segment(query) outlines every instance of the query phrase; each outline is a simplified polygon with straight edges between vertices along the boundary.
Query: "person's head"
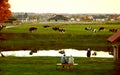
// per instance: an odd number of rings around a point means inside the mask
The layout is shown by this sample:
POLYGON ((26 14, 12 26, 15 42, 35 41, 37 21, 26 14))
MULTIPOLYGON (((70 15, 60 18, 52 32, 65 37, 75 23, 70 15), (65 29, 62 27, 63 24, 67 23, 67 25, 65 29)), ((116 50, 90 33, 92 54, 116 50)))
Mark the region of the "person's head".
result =
POLYGON ((91 48, 88 48, 88 52, 90 49, 91 48))
POLYGON ((68 57, 73 58, 73 56, 71 55, 68 57))

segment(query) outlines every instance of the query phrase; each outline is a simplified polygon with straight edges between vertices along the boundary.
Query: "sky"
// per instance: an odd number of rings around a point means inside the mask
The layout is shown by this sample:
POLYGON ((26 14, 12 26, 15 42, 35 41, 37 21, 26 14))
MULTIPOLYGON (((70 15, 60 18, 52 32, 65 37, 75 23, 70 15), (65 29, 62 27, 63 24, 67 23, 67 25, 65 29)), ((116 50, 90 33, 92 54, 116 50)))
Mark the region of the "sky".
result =
POLYGON ((106 14, 104 13, 120 14, 120 0, 9 0, 9 3, 11 6, 10 10, 13 12, 27 12, 42 13, 101 13, 106 14))

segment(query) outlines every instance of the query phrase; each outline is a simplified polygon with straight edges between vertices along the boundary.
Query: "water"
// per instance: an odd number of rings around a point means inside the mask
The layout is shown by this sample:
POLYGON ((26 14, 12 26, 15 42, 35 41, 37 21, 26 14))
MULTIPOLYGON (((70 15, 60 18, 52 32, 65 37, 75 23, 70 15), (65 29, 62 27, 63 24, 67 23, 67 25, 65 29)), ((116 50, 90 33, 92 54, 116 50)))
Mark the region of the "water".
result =
MULTIPOLYGON (((32 55, 28 54, 30 53, 30 50, 21 50, 17 51, 2 51, 2 53, 6 56, 11 56, 22 57, 26 57, 39 56, 61 56, 63 55, 59 53, 59 50, 40 50, 36 52, 38 53, 33 53, 32 55)), ((82 50, 68 49, 64 49, 66 56, 68 56, 72 55, 74 57, 88 57, 86 56, 87 50, 82 50)), ((96 50, 97 54, 96 56, 90 55, 92 56, 90 57, 95 57, 108 58, 113 58, 113 57, 111 54, 110 56, 108 52, 98 51, 97 51, 96 50)), ((91 55, 92 54, 94 51, 91 51, 91 55)))
POLYGON ((12 28, 17 26, 6 26, 6 28, 12 28))

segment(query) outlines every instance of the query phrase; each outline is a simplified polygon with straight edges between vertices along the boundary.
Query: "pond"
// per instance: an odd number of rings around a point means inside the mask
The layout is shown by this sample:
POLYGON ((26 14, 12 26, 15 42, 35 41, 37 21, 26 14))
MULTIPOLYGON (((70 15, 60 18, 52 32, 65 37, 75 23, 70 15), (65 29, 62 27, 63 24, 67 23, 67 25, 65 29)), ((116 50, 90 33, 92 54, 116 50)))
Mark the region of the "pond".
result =
MULTIPOLYGON (((61 56, 64 54, 60 54, 59 51, 61 50, 38 50, 35 54, 34 52, 31 56, 30 54, 30 50, 20 50, 16 51, 1 51, 3 52, 0 52, 6 56, 11 56, 22 57, 26 57, 39 56, 61 56)), ((74 57, 88 57, 86 56, 87 50, 83 50, 69 49, 64 49, 66 56, 68 56, 72 55, 74 57)), ((111 54, 110 56, 108 52, 101 51, 91 51, 91 55, 91 57, 95 57, 108 58, 113 58, 113 57, 111 54), (95 52, 98 54, 95 56, 96 55, 92 55, 94 52, 95 52)))

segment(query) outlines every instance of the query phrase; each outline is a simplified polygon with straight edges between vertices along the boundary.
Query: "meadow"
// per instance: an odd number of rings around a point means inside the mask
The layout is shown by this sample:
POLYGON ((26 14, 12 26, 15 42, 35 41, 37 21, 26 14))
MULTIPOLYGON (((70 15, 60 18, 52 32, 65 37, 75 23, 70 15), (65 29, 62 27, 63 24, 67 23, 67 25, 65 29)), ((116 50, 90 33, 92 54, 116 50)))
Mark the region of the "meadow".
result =
POLYGON ((61 65, 56 71, 56 63, 59 62, 60 62, 60 57, 7 57, 5 58, 0 58, 0 75, 17 75, 15 74, 20 75, 89 75, 87 74, 92 75, 119 75, 120 71, 119 72, 120 68, 120 64, 119 66, 115 64, 113 58, 92 58, 78 57, 74 57, 75 61, 75 62, 79 64, 78 66, 72 66, 71 69, 65 68, 66 69, 62 69, 61 65))
POLYGON ((4 29, 0 31, 0 38, 2 38, 0 45, 1 49, 6 50, 33 50, 48 50, 52 49, 56 50, 61 49, 66 49, 71 48, 80 50, 84 49, 84 50, 88 48, 88 47, 94 50, 98 50, 109 51, 107 50, 111 49, 111 45, 107 40, 110 36, 115 33, 114 32, 110 32, 109 29, 114 28, 120 30, 120 28, 119 24, 85 24, 86 25, 80 24, 23 24, 19 25, 15 25, 15 27, 9 28, 4 29), (58 27, 63 29, 65 30, 64 34, 63 32, 55 31, 52 29, 54 27, 58 27), (96 29, 96 32, 90 31, 85 30, 86 27, 91 27, 92 29, 96 29), (30 32, 29 33, 29 28, 32 27, 36 27, 37 29, 36 31, 30 32), (98 31, 100 27, 104 27, 106 29, 99 31, 98 31), (49 25, 51 27, 46 28, 42 27, 45 25, 49 25))
MULTIPOLYGON (((15 27, 9 28, 4 29, 0 31, 0 37, 1 39, 0 44, 0 48, 3 50, 29 50, 27 49, 34 50, 45 50, 56 49, 54 50, 72 48, 80 50, 82 49, 86 49, 89 47, 92 49, 97 50, 99 50, 108 51, 110 47, 111 49, 111 44, 107 41, 108 37, 115 33, 109 31, 110 28, 115 28, 119 30, 120 30, 120 28, 119 24, 102 24, 98 25, 88 24, 84 25, 80 24, 46 24, 51 26, 47 28, 42 27, 45 25, 41 24, 23 24, 21 25, 15 25, 15 27), (63 33, 58 31, 54 31, 52 28, 54 27, 59 27, 65 29, 65 32, 63 33), (92 27, 92 28, 97 30, 97 31, 95 32, 85 30, 85 27, 92 27), (39 28, 35 31, 31 32, 29 32, 29 29, 30 27, 34 27, 39 28), (104 27, 105 29, 101 31, 98 31, 99 27, 104 27)), ((18 57, 10 56, 8 57, 0 57, 0 75, 45 75, 90 75, 119 75, 120 73, 120 62, 116 63, 113 58, 99 58, 91 57, 93 58, 79 57, 74 57, 75 61, 75 62, 79 64, 78 66, 72 66, 70 70, 68 69, 62 69, 60 66, 58 70, 56 70, 56 63, 60 62, 60 57, 41 57, 43 56, 37 57, 18 57)))

